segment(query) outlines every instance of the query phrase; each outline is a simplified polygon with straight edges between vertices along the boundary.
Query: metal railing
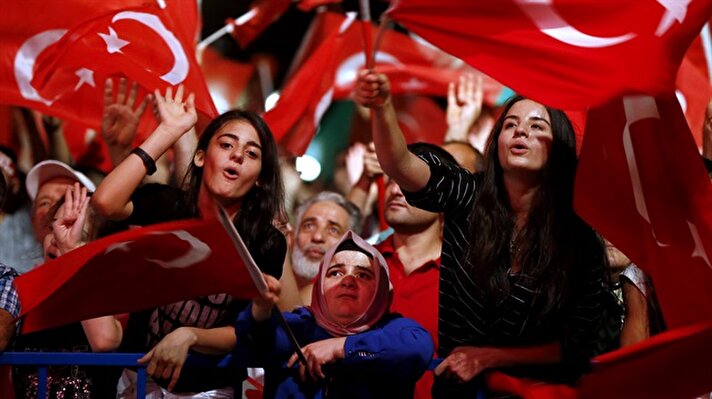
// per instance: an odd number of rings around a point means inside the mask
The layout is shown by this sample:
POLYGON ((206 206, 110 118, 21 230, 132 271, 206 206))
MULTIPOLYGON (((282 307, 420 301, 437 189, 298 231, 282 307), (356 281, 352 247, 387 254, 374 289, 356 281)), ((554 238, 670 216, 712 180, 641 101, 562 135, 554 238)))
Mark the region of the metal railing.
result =
MULTIPOLYGON (((137 373, 137 398, 145 397, 147 380, 146 365, 136 362, 145 354, 141 353, 89 353, 67 352, 5 352, 0 354, 0 365, 25 366, 38 366, 38 372, 37 399, 47 399, 47 377, 48 367, 64 365, 91 366, 128 367, 135 368, 137 373)), ((222 357, 192 354, 186 360, 186 367, 237 367, 238 365, 232 363, 232 355, 227 355, 222 357)))

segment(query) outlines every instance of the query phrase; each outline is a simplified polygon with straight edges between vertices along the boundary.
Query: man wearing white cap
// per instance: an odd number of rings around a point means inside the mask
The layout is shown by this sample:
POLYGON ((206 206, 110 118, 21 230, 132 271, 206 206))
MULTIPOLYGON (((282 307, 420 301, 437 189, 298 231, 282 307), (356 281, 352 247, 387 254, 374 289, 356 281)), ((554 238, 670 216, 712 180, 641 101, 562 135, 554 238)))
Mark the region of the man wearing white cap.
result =
POLYGON ((51 209, 64 195, 67 188, 77 182, 86 187, 88 191, 93 192, 96 188, 89 178, 82 173, 74 170, 69 166, 59 161, 53 160, 45 160, 35 165, 29 172, 26 179, 26 186, 28 194, 33 202, 31 219, 35 237, 40 244, 45 236, 51 232, 51 228, 46 223, 46 218, 48 213, 51 209))

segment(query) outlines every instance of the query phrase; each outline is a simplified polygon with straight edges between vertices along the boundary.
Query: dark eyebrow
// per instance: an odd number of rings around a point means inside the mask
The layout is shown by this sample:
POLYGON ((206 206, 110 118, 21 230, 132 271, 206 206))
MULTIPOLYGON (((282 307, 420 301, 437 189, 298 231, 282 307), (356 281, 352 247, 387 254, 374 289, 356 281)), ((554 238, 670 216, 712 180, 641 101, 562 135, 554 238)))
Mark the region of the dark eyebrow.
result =
MULTIPOLYGON (((541 117, 535 117, 537 116, 529 118, 530 119, 543 122, 550 126, 552 125, 545 119, 541 117)), ((510 119, 510 118, 518 121, 521 119, 516 115, 509 115, 505 117, 504 120, 510 119)))
MULTIPOLYGON (((234 140, 239 142, 240 140, 238 136, 234 134, 230 133, 222 133, 218 138, 226 137, 234 140)), ((262 150, 262 148, 259 143, 251 140, 246 142, 246 145, 257 147, 258 149, 262 150)))

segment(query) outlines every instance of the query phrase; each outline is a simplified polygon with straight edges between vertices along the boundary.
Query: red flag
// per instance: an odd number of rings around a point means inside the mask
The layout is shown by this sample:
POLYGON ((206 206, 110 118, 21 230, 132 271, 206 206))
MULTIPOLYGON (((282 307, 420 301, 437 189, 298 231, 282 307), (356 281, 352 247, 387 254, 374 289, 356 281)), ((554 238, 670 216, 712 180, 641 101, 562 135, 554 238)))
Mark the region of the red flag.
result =
POLYGON ((299 0, 297 6, 301 10, 307 12, 311 11, 316 8, 321 6, 325 6, 335 4, 341 4, 343 0, 299 0))
POLYGON ((223 58, 217 51, 208 46, 203 52, 201 62, 201 67, 205 77, 207 85, 216 104, 221 111, 225 111, 237 107, 238 103, 248 84, 254 75, 255 67, 253 63, 242 63, 223 58))
MULTIPOLYGON (((320 13, 319 25, 311 31, 312 38, 305 48, 314 48, 309 44, 319 41, 320 45, 314 50, 287 84, 275 108, 265 114, 265 118, 280 142, 295 154, 300 154, 305 151, 315 133, 322 115, 327 110, 333 99, 344 99, 350 97, 358 70, 365 66, 361 29, 343 15, 332 13, 320 13)), ((453 70, 453 59, 440 51, 421 44, 404 34, 393 31, 386 31, 380 48, 375 58, 377 68, 390 76, 393 94, 420 94, 446 96, 448 83, 457 79, 461 74, 472 69, 453 70)), ((501 94, 504 86, 485 76, 485 99, 488 104, 494 104, 501 94)), ((428 136, 436 134, 440 142, 444 129, 440 131, 429 132, 428 136)), ((374 38, 377 34, 375 27, 369 25, 374 38)))
POLYGON ((389 12, 391 17, 425 39, 528 97, 562 109, 579 109, 602 103, 619 95, 633 93, 666 94, 674 90, 675 74, 685 51, 712 11, 712 0, 661 1, 539 0, 398 0, 389 12))
POLYGON ((256 38, 271 24, 282 16, 287 10, 291 4, 291 0, 254 0, 249 11, 236 19, 228 18, 227 22, 232 24, 231 34, 243 49, 256 38))
POLYGON ((709 366, 709 360, 712 355, 712 323, 706 322, 691 326, 667 331, 637 344, 596 357, 592 360, 593 370, 582 378, 576 387, 546 383, 539 381, 512 377, 499 372, 492 372, 487 375, 488 387, 498 392, 512 393, 525 399, 626 398, 669 399, 685 399, 699 396, 712 390, 712 370, 709 366))
POLYGON ((249 299, 259 294, 232 241, 217 219, 205 220, 188 220, 165 223, 119 233, 90 243, 45 264, 17 278, 16 283, 24 317, 23 332, 27 333, 97 316, 137 311, 186 299, 219 293, 226 293, 238 298, 249 299))
MULTIPOLYGON (((70 0, 58 2, 50 2, 38 0, 10 0, 3 3, 3 18, 0 22, 0 35, 3 39, 0 43, 0 103, 24 106, 67 120, 72 120, 95 129, 100 130, 103 95, 103 82, 97 75, 92 82, 86 80, 72 96, 67 96, 55 101, 43 97, 32 84, 37 64, 37 58, 45 54, 46 50, 60 39, 68 30, 85 21, 111 11, 115 11, 144 4, 146 0, 106 0, 99 2, 80 0, 70 0)), ((197 25, 197 7, 194 0, 173 0, 168 2, 167 12, 181 17, 180 21, 182 29, 186 31, 194 31, 197 25)), ((70 87, 73 89, 81 80, 75 75, 70 87)), ((87 63, 82 67, 90 67, 90 61, 85 59, 87 63)), ((143 117, 150 120, 149 112, 143 117)))
POLYGON ((712 319, 712 206, 712 188, 678 103, 672 95, 662 100, 644 96, 628 96, 590 111, 576 179, 575 206, 578 213, 592 226, 650 275, 655 286, 667 326, 673 328, 712 319))
POLYGON ((338 30, 332 31, 328 37, 307 60, 285 87, 275 107, 265 114, 264 118, 270 127, 278 142, 294 154, 303 155, 315 133, 321 118, 331 102, 333 91, 334 74, 339 50, 344 40, 344 33, 353 23, 356 15, 352 15, 343 21, 338 30))
POLYGON ((677 89, 676 93, 681 104, 690 129, 693 133, 696 144, 700 149, 702 146, 702 130, 705 114, 707 104, 712 96, 712 88, 709 77, 707 76, 708 70, 707 63, 702 50, 702 45, 699 40, 696 40, 685 55, 677 74, 676 85, 677 89))
POLYGON ((204 79, 193 54, 192 42, 184 38, 181 30, 174 25, 169 14, 155 6, 147 6, 110 12, 84 22, 66 33, 62 39, 44 52, 37 60, 37 70, 32 83, 43 97, 53 99, 71 95, 85 85, 90 85, 97 81, 102 82, 108 76, 119 74, 137 82, 148 91, 184 84, 187 91, 196 94, 196 108, 208 117, 218 116, 207 89, 204 79))

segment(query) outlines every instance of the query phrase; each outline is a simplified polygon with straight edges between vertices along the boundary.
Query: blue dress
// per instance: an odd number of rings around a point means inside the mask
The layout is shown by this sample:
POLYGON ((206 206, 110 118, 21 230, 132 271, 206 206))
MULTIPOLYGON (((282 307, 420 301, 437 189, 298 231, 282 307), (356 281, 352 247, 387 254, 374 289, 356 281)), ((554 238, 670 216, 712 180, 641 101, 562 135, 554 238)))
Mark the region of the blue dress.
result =
MULTIPOLYGON (((285 364, 295 351, 285 332, 274 317, 262 323, 258 323, 253 319, 250 305, 238 317, 236 324, 237 343, 235 351, 238 360, 252 366, 265 367, 265 379, 264 398, 413 398, 414 384, 426 370, 434 350, 434 345, 427 331, 414 321, 396 314, 387 314, 370 330, 347 337, 344 349, 345 359, 322 368, 328 377, 320 382, 301 381, 297 366, 288 369, 285 364)), ((303 307, 291 313, 283 313, 301 347, 316 341, 333 338, 329 333, 318 325, 310 311, 303 307)))

